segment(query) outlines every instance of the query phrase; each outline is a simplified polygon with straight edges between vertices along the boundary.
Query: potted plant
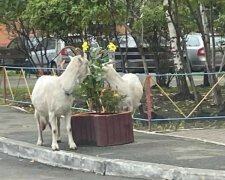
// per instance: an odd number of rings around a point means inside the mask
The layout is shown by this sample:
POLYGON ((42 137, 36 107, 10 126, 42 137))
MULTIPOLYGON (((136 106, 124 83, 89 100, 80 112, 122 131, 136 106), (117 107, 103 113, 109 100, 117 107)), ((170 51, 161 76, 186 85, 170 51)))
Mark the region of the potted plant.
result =
MULTIPOLYGON (((80 90, 80 94, 85 97, 90 113, 85 113, 73 115, 71 121, 72 128, 72 132, 74 140, 77 144, 91 144, 99 146, 117 145, 118 144, 130 143, 134 141, 133 132, 132 118, 130 112, 121 112, 119 108, 120 101, 123 101, 124 97, 119 95, 115 90, 110 88, 105 81, 103 72, 102 68, 102 64, 108 61, 108 58, 102 58, 110 51, 115 51, 115 44, 110 43, 108 47, 109 49, 104 50, 100 48, 90 48, 89 53, 89 66, 91 73, 85 80, 81 86, 80 90)), ((83 51, 87 50, 88 46, 86 42, 83 45, 83 51)))

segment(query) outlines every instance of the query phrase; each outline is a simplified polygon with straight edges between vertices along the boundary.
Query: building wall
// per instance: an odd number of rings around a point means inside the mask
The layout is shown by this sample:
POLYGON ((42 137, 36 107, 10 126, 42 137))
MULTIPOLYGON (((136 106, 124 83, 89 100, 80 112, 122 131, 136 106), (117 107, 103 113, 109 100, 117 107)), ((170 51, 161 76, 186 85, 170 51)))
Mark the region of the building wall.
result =
MULTIPOLYGON (((10 36, 7 31, 5 26, 1 24, 0 25, 0 47, 6 47, 13 38, 13 36, 10 36)), ((116 28, 117 32, 119 32, 123 34, 125 34, 125 28, 122 26, 117 26, 116 28)))
POLYGON ((125 30, 126 31, 124 26, 116 26, 116 31, 122 34, 125 34, 125 30))
POLYGON ((4 25, 0 25, 0 47, 6 47, 13 37, 9 35, 4 25))

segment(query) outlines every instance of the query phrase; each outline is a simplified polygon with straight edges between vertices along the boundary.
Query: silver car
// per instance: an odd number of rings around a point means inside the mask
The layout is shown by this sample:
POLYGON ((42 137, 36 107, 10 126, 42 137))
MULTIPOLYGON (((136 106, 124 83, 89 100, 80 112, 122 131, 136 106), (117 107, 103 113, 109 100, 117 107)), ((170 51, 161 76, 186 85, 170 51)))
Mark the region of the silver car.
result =
MULTIPOLYGON (((194 33, 196 34, 191 34, 187 36, 186 42, 187 48, 187 58, 189 59, 192 71, 204 71, 205 69, 205 65, 206 61, 204 44, 200 33, 194 33)), ((221 50, 221 45, 222 47, 223 42, 225 42, 225 38, 220 36, 215 36, 215 46, 216 54, 215 61, 216 69, 219 69, 223 56, 223 54, 221 50)), ((212 47, 212 37, 210 37, 210 43, 212 47)))
MULTIPOLYGON (((133 37, 130 35, 127 36, 127 40, 125 35, 123 35, 119 37, 119 45, 121 49, 122 53, 122 55, 118 47, 115 54, 116 66, 116 70, 121 72, 123 68, 123 64, 122 60, 121 55, 125 58, 126 61, 125 66, 126 71, 133 73, 143 73, 144 71, 143 62, 141 56, 141 55, 138 49, 135 41, 133 37), (127 45, 128 49, 125 49, 127 45)), ((163 66, 164 71, 167 72, 174 72, 173 55, 170 50, 169 47, 165 46, 165 43, 160 44, 160 47, 158 52, 157 52, 159 57, 160 57, 161 62, 159 63, 156 59, 152 49, 150 49, 149 45, 147 42, 143 42, 143 46, 144 54, 149 72, 156 72, 159 65, 163 66)))

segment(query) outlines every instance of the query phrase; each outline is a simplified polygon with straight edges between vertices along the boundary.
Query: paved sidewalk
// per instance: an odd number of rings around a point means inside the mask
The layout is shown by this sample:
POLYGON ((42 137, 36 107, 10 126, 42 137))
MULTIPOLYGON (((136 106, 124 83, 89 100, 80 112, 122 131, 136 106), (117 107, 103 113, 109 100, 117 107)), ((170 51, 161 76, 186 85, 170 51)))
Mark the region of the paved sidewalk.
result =
POLYGON ((186 138, 197 139, 204 141, 220 144, 225 145, 225 129, 192 129, 188 130, 185 130, 174 132, 169 133, 168 135, 184 137, 186 138))
POLYGON ((59 144, 61 150, 54 152, 50 149, 51 141, 51 134, 48 127, 44 132, 44 147, 36 146, 37 135, 36 124, 32 114, 28 114, 14 108, 5 106, 0 106, 0 151, 16 156, 27 158, 32 158, 40 162, 63 167, 78 169, 86 171, 90 171, 105 175, 116 175, 136 177, 150 179, 209 179, 225 179, 225 129, 191 130, 160 134, 156 133, 150 133, 134 132, 135 142, 130 144, 104 147, 86 146, 79 146, 76 152, 68 150, 67 137, 65 130, 65 123, 61 122, 62 130, 62 143, 59 144), (64 162, 64 164, 59 163, 64 162))

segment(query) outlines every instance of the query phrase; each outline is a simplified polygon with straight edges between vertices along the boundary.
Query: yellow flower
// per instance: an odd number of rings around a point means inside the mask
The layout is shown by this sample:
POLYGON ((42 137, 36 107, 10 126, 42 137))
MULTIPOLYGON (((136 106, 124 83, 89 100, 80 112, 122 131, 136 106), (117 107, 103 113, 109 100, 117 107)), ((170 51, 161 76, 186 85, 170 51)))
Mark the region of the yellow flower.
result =
POLYGON ((115 52, 117 48, 111 41, 108 46, 108 47, 110 50, 115 52))
POLYGON ((103 89, 102 88, 101 93, 103 93, 107 90, 105 89, 103 89))
POLYGON ((119 95, 120 94, 116 93, 115 92, 114 97, 119 97, 119 95))
POLYGON ((85 51, 89 48, 89 47, 87 42, 85 41, 82 46, 84 52, 85 51))

